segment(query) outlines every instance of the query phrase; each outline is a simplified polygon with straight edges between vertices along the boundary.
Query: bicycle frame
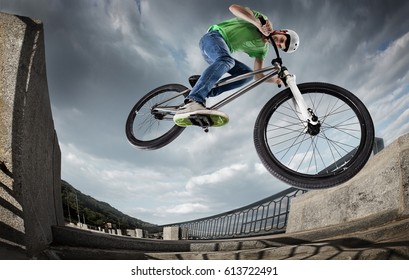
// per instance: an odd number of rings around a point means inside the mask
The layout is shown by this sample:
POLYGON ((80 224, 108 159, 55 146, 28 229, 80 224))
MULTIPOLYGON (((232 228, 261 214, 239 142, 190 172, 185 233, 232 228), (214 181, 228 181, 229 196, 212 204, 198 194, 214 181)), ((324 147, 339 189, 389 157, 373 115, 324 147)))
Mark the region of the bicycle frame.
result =
MULTIPOLYGON (((259 85, 274 76, 279 75, 286 85, 291 91, 293 93, 294 99, 299 117, 305 124, 306 128, 310 125, 317 125, 318 122, 316 117, 310 108, 306 104, 303 97, 296 84, 295 76, 289 73, 287 69, 276 62, 271 66, 262 69, 254 71, 234 77, 228 77, 219 81, 214 87, 215 88, 225 85, 247 78, 254 76, 257 74, 269 71, 269 73, 265 74, 263 78, 256 80, 241 88, 232 94, 223 99, 209 108, 216 110, 226 105, 259 85)), ((173 114, 177 111, 177 106, 167 107, 161 107, 161 105, 169 101, 182 95, 187 95, 190 89, 184 90, 186 91, 181 92, 175 96, 156 104, 152 110, 153 111, 162 113, 173 114)))
MULTIPOLYGON (((240 96, 254 88, 268 79, 273 76, 278 74, 281 68, 279 65, 274 65, 262 69, 237 76, 233 77, 228 77, 221 80, 213 87, 215 88, 235 82, 244 79, 254 76, 257 74, 269 71, 271 70, 271 72, 261 79, 254 81, 230 95, 208 109, 218 109, 236 99, 240 96)), ((161 107, 161 105, 166 103, 182 95, 186 95, 191 91, 188 88, 187 90, 180 92, 176 95, 161 102, 155 105, 153 109, 158 112, 174 114, 178 108, 174 106, 170 107, 161 107)))

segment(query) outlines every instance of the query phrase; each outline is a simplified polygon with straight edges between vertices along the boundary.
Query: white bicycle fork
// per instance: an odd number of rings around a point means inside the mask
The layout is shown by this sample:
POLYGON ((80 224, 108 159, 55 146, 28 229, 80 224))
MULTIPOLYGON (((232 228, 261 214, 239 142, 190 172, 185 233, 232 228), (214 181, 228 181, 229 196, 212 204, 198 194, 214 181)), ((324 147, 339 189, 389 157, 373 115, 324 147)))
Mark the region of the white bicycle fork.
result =
POLYGON ((287 69, 284 72, 284 77, 286 77, 286 82, 291 91, 293 95, 293 101, 299 118, 303 123, 306 129, 306 132, 309 128, 309 125, 315 126, 319 124, 318 118, 315 115, 312 109, 308 107, 296 83, 296 79, 295 75, 289 73, 287 69))

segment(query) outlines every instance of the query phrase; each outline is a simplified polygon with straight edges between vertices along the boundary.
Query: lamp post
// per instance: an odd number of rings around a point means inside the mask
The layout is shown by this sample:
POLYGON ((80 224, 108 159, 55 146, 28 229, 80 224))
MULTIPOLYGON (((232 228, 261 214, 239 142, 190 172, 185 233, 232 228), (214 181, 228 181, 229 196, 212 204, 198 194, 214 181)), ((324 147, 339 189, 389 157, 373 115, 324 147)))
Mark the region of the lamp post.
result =
POLYGON ((78 201, 77 194, 75 191, 76 197, 77 211, 78 222, 80 225, 80 217, 79 210, 78 201))

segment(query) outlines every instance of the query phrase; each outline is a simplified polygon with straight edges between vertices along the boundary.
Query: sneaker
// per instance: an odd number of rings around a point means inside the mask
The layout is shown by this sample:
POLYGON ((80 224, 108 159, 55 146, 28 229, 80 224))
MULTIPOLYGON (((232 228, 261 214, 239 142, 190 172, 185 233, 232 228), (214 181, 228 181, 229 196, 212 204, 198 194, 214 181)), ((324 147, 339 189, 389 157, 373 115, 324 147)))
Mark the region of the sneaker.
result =
POLYGON ((190 101, 178 109, 175 114, 173 119, 176 124, 180 126, 184 126, 191 125, 190 121, 188 119, 190 115, 199 112, 207 111, 208 109, 200 103, 195 101, 190 101))
POLYGON ((178 109, 173 119, 176 125, 183 127, 189 126, 195 124, 190 117, 196 117, 193 115, 208 115, 211 120, 210 126, 221 126, 227 123, 229 120, 228 116, 224 113, 216 110, 210 110, 205 107, 201 104, 195 101, 191 101, 186 104, 178 109))
POLYGON ((197 111, 207 110, 207 108, 200 103, 192 100, 190 101, 188 101, 188 103, 181 107, 176 111, 175 117, 185 117, 190 114, 197 111))

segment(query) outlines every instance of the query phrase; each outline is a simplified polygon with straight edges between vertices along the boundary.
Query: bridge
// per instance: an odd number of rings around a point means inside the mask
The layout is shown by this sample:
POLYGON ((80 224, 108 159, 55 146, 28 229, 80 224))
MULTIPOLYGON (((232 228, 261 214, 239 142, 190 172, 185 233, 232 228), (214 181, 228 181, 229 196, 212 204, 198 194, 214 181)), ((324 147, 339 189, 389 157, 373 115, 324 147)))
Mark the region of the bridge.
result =
POLYGON ((249 234, 240 238, 231 231, 225 231, 223 236, 208 235, 206 239, 195 240, 200 231, 184 231, 184 225, 169 225, 170 236, 176 228, 177 240, 153 240, 118 236, 66 227, 64 223, 61 196, 61 154, 51 112, 46 73, 43 26, 41 22, 24 17, 0 13, 0 193, 0 259, 167 259, 171 260, 189 259, 369 259, 409 259, 409 134, 403 135, 372 158, 361 172, 351 180, 337 187, 295 195, 285 205, 289 209, 284 228, 279 218, 276 228, 249 224, 249 228, 259 229, 256 235, 249 234), (187 234, 179 239, 180 230, 187 234))

